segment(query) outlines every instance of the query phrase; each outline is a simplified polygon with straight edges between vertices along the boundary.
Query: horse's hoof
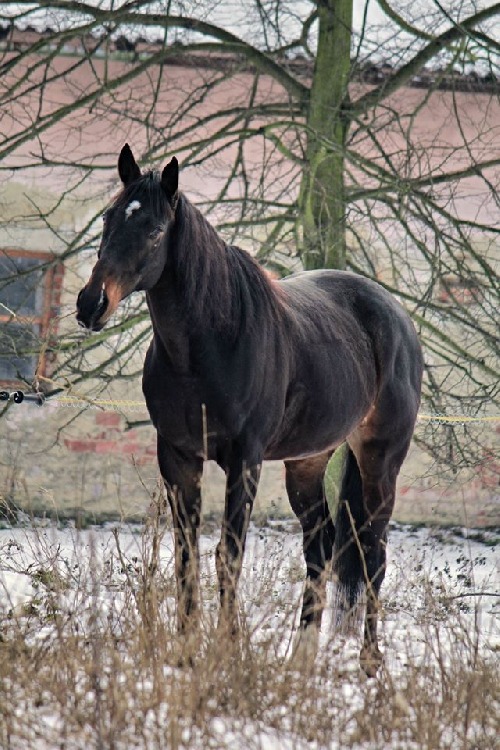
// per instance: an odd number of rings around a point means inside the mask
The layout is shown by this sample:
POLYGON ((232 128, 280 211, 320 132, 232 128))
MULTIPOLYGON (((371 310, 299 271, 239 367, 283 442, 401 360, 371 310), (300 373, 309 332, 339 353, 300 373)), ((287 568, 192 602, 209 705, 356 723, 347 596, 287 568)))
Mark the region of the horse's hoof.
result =
POLYGON ((233 618, 228 618, 224 616, 220 616, 217 625, 217 634, 219 639, 227 639, 227 643, 234 643, 239 641, 240 635, 240 625, 237 617, 233 618))
POLYGON ((199 628, 193 625, 192 627, 188 627, 180 628, 176 638, 173 643, 173 659, 173 663, 179 668, 193 668, 199 650, 201 638, 199 628))
POLYGON ((179 654, 176 659, 175 666, 179 669, 192 669, 195 663, 193 655, 189 654, 179 654))
POLYGON ((313 624, 308 627, 299 629, 294 642, 290 658, 290 662, 300 669, 311 668, 314 664, 317 655, 319 642, 319 628, 313 624))
POLYGON ((367 677, 372 678, 376 677, 378 670, 382 663, 383 659, 383 655, 377 647, 365 646, 361 649, 360 656, 360 666, 367 676, 367 677))

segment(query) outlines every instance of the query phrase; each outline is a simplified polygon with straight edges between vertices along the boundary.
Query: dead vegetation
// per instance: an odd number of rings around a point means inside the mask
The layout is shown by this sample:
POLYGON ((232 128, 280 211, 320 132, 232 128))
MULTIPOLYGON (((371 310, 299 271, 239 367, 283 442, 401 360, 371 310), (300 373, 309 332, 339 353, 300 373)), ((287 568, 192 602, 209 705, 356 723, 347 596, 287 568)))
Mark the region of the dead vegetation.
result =
POLYGON ((251 530, 241 590, 241 636, 236 644, 216 631, 217 591, 213 560, 214 534, 202 536, 203 619, 196 639, 179 638, 175 625, 175 596, 170 533, 153 521, 144 528, 81 530, 39 525, 3 530, 0 537, 1 632, 0 651, 0 746, 6 749, 143 748, 403 748, 493 750, 500 731, 494 655, 498 645, 491 623, 495 600, 488 565, 494 547, 452 536, 439 540, 427 531, 396 531, 401 554, 393 554, 383 598, 382 636, 386 660, 376 680, 363 678, 358 667, 359 638, 335 633, 330 608, 325 619, 317 663, 297 666, 288 658, 301 590, 299 534, 270 527, 251 530))

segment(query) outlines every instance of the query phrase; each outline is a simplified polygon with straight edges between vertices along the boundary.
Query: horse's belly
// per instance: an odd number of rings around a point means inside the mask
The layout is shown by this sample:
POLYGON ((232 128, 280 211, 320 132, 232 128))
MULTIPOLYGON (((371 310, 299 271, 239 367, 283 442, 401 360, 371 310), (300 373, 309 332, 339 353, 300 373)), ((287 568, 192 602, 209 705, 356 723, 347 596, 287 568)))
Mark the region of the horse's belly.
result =
POLYGON ((279 429, 267 447, 265 453, 265 459, 272 460, 297 459, 332 450, 339 446, 357 426, 372 406, 375 395, 375 387, 366 387, 366 383, 358 382, 354 379, 346 388, 316 390, 298 386, 291 398, 279 429))
POLYGON ((268 460, 282 460, 303 458, 330 450, 333 450, 341 444, 356 425, 357 421, 350 428, 342 424, 335 424, 333 419, 328 425, 321 425, 304 422, 296 428, 274 440, 272 444, 267 447, 264 458, 268 460))
POLYGON ((278 444, 269 447, 264 456, 265 460, 284 460, 301 459, 335 450, 340 445, 344 442, 345 437, 333 439, 331 436, 321 440, 322 439, 311 440, 306 444, 301 440, 285 440, 278 444))

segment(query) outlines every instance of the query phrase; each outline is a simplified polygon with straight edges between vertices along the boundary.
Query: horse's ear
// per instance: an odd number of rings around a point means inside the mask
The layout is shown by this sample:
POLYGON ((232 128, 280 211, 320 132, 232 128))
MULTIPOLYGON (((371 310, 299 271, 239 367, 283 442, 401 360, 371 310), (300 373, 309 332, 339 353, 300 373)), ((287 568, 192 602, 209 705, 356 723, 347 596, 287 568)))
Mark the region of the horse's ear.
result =
POLYGON ((130 147, 128 143, 126 143, 120 153, 118 161, 118 170, 121 181, 126 186, 138 179, 141 175, 140 169, 136 162, 130 147))
POLYGON ((177 200, 179 167, 177 158, 174 156, 171 160, 165 167, 163 170, 161 178, 161 185, 171 205, 174 206, 177 200))

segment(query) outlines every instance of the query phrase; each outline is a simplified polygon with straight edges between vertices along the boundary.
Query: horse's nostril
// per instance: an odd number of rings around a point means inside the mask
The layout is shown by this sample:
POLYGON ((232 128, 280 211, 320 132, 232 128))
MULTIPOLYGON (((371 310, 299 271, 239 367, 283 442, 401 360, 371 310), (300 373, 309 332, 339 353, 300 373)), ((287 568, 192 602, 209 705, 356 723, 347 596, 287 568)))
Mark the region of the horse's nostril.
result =
POLYGON ((79 292, 76 307, 76 316, 78 325, 87 330, 97 330, 102 327, 100 320, 105 313, 109 305, 109 300, 103 285, 100 289, 95 290, 95 293, 88 285, 79 292))

